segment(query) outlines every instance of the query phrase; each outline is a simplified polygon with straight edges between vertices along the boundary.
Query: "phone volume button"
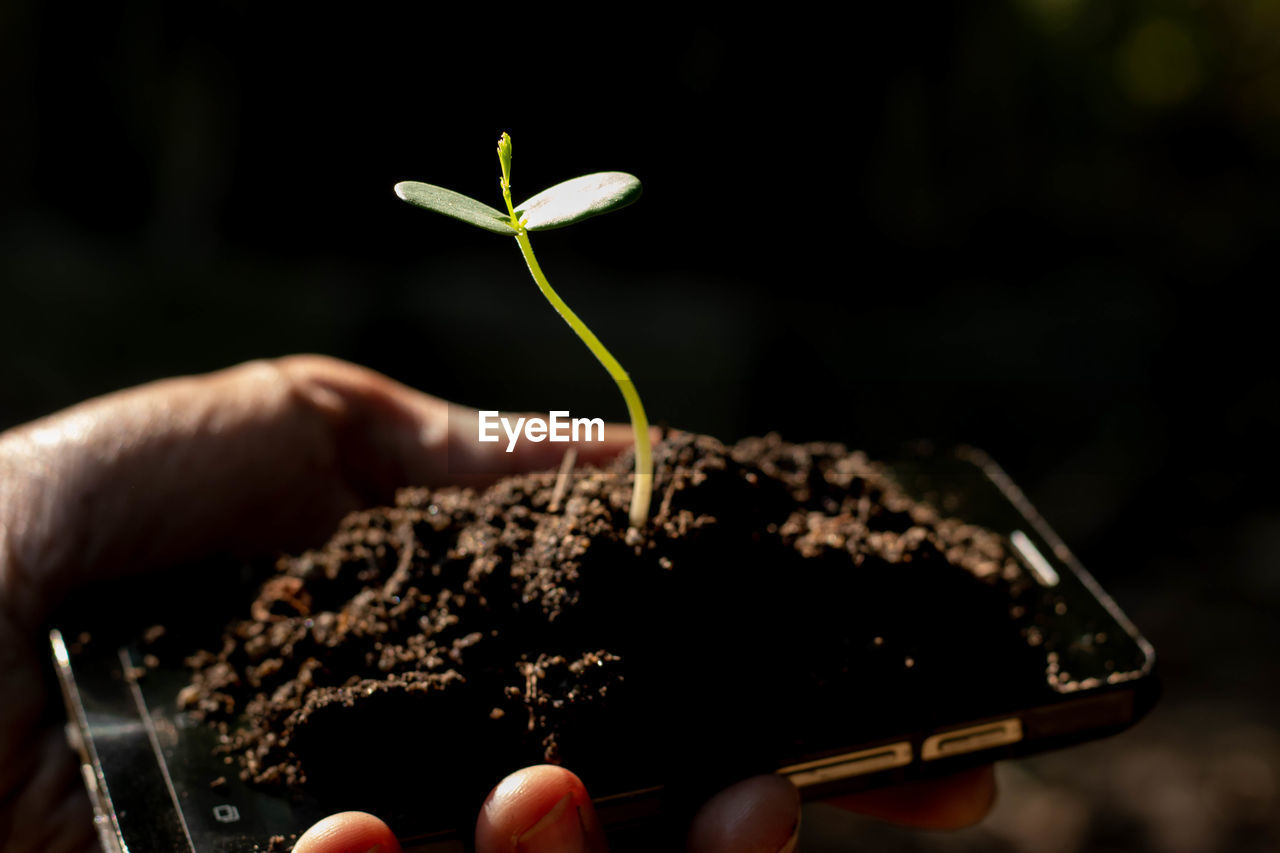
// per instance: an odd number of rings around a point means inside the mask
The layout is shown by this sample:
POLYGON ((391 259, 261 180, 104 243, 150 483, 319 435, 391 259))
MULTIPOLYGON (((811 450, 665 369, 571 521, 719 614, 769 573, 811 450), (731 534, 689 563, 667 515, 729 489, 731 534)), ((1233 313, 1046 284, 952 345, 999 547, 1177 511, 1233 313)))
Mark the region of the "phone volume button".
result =
POLYGON ((911 742, 903 741, 851 753, 847 753, 780 768, 777 772, 786 776, 799 788, 821 783, 863 775, 911 764, 913 753, 911 742))
POLYGON ((1023 734, 1020 718, 1011 718, 938 733, 931 736, 924 741, 921 751, 922 760, 928 761, 1010 744, 1022 740, 1023 734))

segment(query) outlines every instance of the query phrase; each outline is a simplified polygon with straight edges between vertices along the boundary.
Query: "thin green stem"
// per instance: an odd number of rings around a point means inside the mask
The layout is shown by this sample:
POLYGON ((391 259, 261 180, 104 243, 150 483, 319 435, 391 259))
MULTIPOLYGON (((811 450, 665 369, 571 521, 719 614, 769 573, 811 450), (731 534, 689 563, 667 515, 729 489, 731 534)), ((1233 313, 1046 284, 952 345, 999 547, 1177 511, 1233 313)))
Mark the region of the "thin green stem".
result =
POLYGON ((569 307, 550 285, 535 256, 526 229, 517 221, 511 205, 508 187, 504 186, 504 193, 517 233, 516 238, 532 276, 543 294, 602 364, 617 384, 624 397, 632 423, 636 447, 635 460, 635 480, 630 511, 630 524, 643 531, 647 522, 652 492, 653 470, 648 421, 639 396, 627 372, 578 316, 569 307))

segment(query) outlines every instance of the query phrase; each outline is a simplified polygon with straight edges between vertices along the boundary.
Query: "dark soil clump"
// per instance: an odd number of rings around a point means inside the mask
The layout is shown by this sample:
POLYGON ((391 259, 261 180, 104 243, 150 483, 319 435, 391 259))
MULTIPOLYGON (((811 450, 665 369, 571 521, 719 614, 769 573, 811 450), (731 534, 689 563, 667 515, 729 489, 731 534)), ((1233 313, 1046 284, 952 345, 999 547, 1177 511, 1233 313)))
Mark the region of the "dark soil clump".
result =
POLYGON ((657 446, 653 521, 645 537, 627 536, 631 459, 624 456, 606 470, 577 469, 558 510, 549 512, 556 472, 506 478, 484 492, 455 488, 403 490, 394 506, 351 514, 324 548, 282 560, 245 617, 226 628, 221 649, 189 657, 195 678, 180 700, 224 733, 222 750, 236 758, 244 779, 340 795, 349 808, 394 794, 410 784, 417 800, 486 787, 514 768, 547 760, 573 767, 597 794, 665 781, 689 767, 730 775, 769 769, 804 732, 839 731, 850 737, 929 723, 940 694, 988 697, 1005 689, 1010 671, 1044 672, 1044 653, 1018 640, 1017 603, 1029 584, 997 535, 950 518, 908 498, 867 458, 835 444, 788 444, 772 436, 727 447, 711 438, 674 433, 657 446))

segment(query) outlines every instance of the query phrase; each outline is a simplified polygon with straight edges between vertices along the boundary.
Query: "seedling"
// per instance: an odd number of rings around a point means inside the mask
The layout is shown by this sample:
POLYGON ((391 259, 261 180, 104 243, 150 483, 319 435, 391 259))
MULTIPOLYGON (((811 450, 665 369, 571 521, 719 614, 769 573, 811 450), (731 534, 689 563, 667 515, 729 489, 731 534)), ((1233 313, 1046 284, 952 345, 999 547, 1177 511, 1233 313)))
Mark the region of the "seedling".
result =
POLYGON ((573 178, 542 191, 518 206, 512 203, 510 178, 513 143, 504 131, 497 147, 501 171, 500 185, 507 214, 463 194, 434 185, 413 181, 399 182, 395 187, 396 195, 411 204, 449 216, 491 232, 515 238, 532 275, 541 292, 608 371, 620 389, 627 406, 635 438, 635 473, 629 523, 640 531, 646 526, 652 491, 652 460, 648 423, 642 403, 627 372, 551 286, 535 257, 528 232, 557 229, 628 205, 638 198, 642 189, 638 178, 623 172, 603 172, 573 178))

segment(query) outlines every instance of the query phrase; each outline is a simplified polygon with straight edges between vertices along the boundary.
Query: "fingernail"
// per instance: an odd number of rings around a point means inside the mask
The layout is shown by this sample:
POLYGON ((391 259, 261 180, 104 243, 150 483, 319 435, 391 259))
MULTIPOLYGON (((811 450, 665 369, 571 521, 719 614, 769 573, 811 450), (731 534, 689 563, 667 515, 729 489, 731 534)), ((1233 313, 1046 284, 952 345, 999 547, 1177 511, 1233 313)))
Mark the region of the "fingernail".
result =
POLYGON ((516 850, 520 853, 586 853, 588 848, 580 811, 574 806, 572 793, 567 793, 540 819, 516 839, 516 850))
POLYGON ((797 850, 798 846, 800 831, 800 817, 797 816, 795 826, 791 835, 785 843, 778 849, 777 853, 793 853, 797 850))

